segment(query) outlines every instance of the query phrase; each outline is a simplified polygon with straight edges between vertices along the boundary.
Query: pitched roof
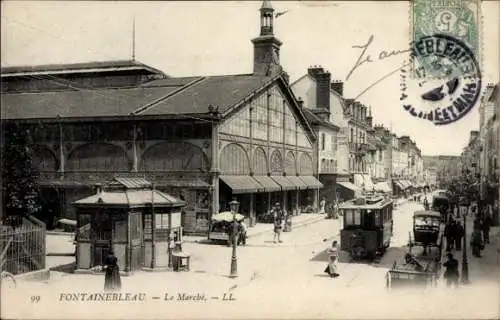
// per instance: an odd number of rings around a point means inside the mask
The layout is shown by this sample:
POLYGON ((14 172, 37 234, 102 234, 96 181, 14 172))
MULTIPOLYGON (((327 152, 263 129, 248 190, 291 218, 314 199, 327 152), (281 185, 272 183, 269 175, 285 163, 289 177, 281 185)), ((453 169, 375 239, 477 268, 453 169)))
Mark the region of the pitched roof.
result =
POLYGON ((219 111, 223 113, 257 90, 263 87, 275 78, 250 75, 230 75, 225 76, 170 78, 152 81, 138 87, 128 88, 115 88, 34 92, 36 93, 2 93, 1 98, 2 109, 1 114, 1 119, 41 119, 70 118, 122 117, 133 114, 137 116, 148 116, 209 113, 208 105, 219 106, 219 111))
POLYGON ((272 79, 271 77, 251 75, 233 75, 229 76, 219 76, 201 77, 190 86, 185 86, 181 92, 165 99, 140 113, 142 115, 170 114, 185 113, 207 113, 209 105, 218 106, 221 113, 225 113, 232 107, 249 95, 266 85, 272 79))
POLYGON ((151 205, 153 203, 157 206, 165 206, 169 207, 176 206, 184 206, 185 202, 170 195, 157 190, 153 189, 151 183, 143 178, 115 177, 112 181, 105 186, 104 189, 100 189, 96 194, 79 200, 73 203, 75 206, 99 206, 103 205, 116 206, 126 206, 130 207, 151 205))
POLYGON ((325 121, 316 115, 313 110, 305 107, 302 108, 302 109, 305 116, 308 122, 313 125, 320 125, 328 128, 334 130, 339 130, 339 127, 331 122, 325 121))
POLYGON ((18 76, 32 74, 43 74, 48 73, 52 74, 59 73, 77 73, 98 72, 102 72, 124 70, 142 70, 151 73, 157 73, 164 74, 161 71, 137 61, 127 60, 115 60, 113 61, 99 61, 78 63, 64 64, 39 65, 31 66, 10 66, 1 68, 2 77, 11 76, 18 76))
POLYGON ((176 87, 154 87, 150 88, 130 88, 95 90, 75 90, 48 92, 28 93, 5 93, 1 95, 1 103, 2 107, 1 114, 1 119, 53 119, 58 117, 65 118, 109 117, 124 116, 129 115, 140 107, 159 99, 174 91, 176 87))
POLYGON ((169 207, 176 206, 184 206, 185 202, 172 196, 157 190, 135 190, 113 191, 104 191, 77 201, 73 203, 73 205, 80 206, 100 206, 105 205, 114 206, 126 206, 130 207, 139 206, 145 206, 149 205, 153 202, 155 206, 165 206, 169 207))

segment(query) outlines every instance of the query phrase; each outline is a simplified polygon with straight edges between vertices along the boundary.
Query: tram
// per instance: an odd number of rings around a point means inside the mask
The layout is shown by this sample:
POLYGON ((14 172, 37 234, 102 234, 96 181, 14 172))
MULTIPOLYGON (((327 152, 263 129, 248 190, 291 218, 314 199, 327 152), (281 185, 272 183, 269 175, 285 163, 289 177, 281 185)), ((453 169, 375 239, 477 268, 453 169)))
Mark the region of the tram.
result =
POLYGON ((391 238, 393 234, 393 201, 387 197, 379 196, 374 196, 370 197, 363 197, 345 202, 340 208, 343 214, 343 226, 340 233, 341 237, 341 250, 349 252, 351 258, 356 260, 363 259, 374 259, 379 256, 382 256, 390 245, 391 238))

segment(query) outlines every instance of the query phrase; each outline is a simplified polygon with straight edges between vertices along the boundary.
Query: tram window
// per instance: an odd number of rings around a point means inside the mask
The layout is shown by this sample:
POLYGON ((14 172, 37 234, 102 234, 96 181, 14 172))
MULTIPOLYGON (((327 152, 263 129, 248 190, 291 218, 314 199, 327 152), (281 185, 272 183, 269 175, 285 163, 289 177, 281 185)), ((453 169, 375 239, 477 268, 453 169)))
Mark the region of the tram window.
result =
POLYGON ((354 215, 354 224, 357 225, 361 225, 361 214, 360 210, 355 210, 353 211, 354 215))
MULTIPOLYGON (((379 211, 375 211, 374 214, 375 220, 375 224, 378 225, 382 224, 384 222, 380 220, 381 216, 379 211)), ((383 218, 383 215, 382 216, 383 218)))
POLYGON ((364 228, 369 229, 373 227, 376 223, 374 213, 372 210, 364 210, 363 213, 363 222, 364 228))
POLYGON ((345 219, 345 225, 347 226, 352 225, 354 224, 353 215, 353 211, 351 210, 346 210, 344 211, 345 219))

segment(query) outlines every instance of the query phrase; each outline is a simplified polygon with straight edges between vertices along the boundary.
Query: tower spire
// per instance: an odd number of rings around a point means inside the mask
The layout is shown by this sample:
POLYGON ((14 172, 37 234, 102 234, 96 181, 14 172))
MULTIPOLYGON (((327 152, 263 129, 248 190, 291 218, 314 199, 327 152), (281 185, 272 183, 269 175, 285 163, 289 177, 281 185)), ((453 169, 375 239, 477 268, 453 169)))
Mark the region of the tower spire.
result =
POLYGON ((135 32, 136 34, 135 25, 135 13, 133 16, 132 33, 132 61, 135 61, 135 32))
POLYGON ((261 21, 261 30, 260 34, 261 36, 268 35, 273 35, 274 17, 274 9, 271 4, 271 0, 263 0, 262 5, 260 9, 261 21))
POLYGON ((269 76, 281 71, 282 69, 279 60, 279 52, 282 42, 275 37, 273 29, 274 23, 274 9, 271 4, 271 0, 263 0, 260 10, 260 35, 256 38, 252 40, 254 47, 254 74, 269 76))

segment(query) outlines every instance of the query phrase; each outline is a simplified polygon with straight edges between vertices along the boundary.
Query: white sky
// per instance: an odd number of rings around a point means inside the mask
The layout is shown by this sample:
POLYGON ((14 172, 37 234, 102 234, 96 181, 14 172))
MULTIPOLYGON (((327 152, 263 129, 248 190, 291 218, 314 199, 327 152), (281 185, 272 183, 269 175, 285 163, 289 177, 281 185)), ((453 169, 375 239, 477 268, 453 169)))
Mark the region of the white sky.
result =
MULTIPOLYGON (((136 20, 136 59, 174 76, 252 73, 253 48, 250 40, 259 35, 259 9, 261 1, 189 2, 75 2, 2 1, 1 66, 69 63, 125 59, 131 59, 133 15, 136 20)), ((383 50, 404 50, 409 42, 409 1, 379 1, 325 2, 312 1, 304 2, 272 1, 275 11, 290 11, 275 20, 275 35, 284 42, 281 51, 281 64, 294 81, 306 72, 310 65, 322 65, 332 73, 332 79, 344 80, 362 51, 351 46, 366 44, 371 34, 375 37, 367 53, 375 57, 383 50)), ((470 130, 477 130, 479 119, 477 107, 465 117, 453 124, 439 127, 412 117, 401 108, 398 71, 359 98, 362 103, 372 106, 374 123, 391 127, 399 135, 409 135, 416 141, 424 154, 459 154, 467 143, 470 130)), ((483 83, 499 82, 499 33, 500 1, 488 1, 482 4, 483 20, 483 83)), ((353 98, 378 79, 399 67, 407 56, 402 55, 360 66, 345 84, 344 94, 346 98, 353 98)))

